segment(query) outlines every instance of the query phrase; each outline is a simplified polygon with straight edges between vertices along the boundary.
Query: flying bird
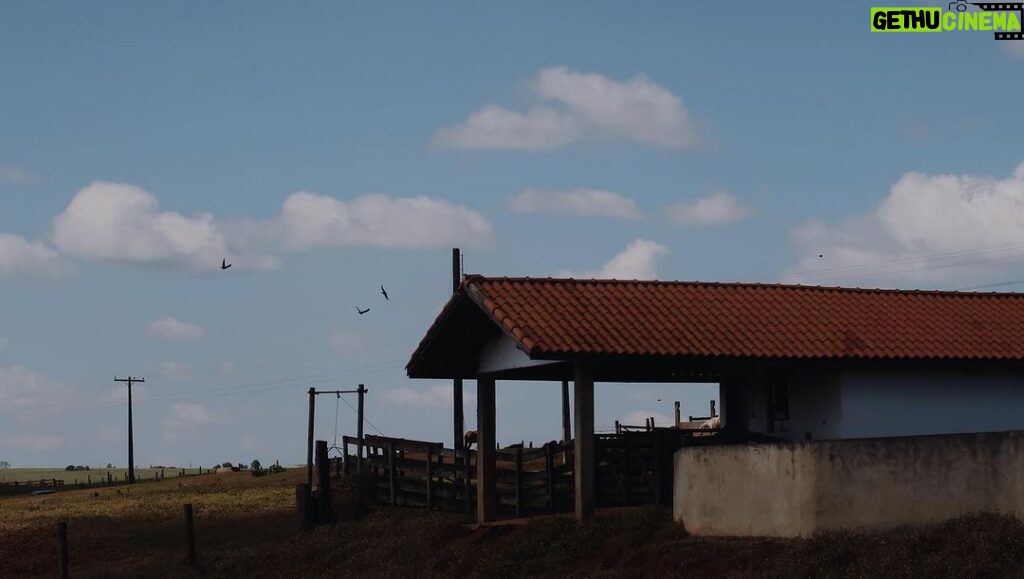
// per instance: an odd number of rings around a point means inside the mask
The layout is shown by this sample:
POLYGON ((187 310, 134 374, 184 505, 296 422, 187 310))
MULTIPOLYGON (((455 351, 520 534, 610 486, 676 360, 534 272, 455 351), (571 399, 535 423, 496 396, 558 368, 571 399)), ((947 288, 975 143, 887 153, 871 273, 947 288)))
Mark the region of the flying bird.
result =
POLYGON ((221 268, 222 270, 226 270, 232 267, 232 264, 228 264, 225 258, 222 262, 221 268))
POLYGON ((384 296, 386 301, 389 301, 389 297, 388 294, 383 285, 381 285, 381 292, 383 296, 384 296))
POLYGON ((357 311, 359 315, 363 315, 370 311, 370 309, 369 307, 365 309, 360 309, 357 305, 356 307, 357 311))

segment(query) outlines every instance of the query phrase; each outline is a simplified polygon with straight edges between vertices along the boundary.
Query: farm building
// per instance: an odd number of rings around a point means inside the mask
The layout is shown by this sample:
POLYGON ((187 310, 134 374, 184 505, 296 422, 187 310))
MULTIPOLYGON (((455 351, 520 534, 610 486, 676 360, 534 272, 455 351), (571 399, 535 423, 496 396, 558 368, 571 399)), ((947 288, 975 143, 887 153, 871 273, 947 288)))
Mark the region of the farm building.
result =
MULTIPOLYGON (((411 378, 474 379, 478 390, 478 519, 492 520, 493 460, 496 380, 574 381, 575 513, 584 518, 594 509, 593 382, 719 383, 722 427, 727 431, 763 434, 785 444, 684 448, 676 456, 675 511, 691 531, 698 533, 804 535, 821 529, 912 523, 934 516, 884 508, 887 497, 900 502, 918 476, 930 476, 962 459, 977 463, 978 444, 1011 462, 1024 455, 1019 439, 974 439, 964 433, 1024 430, 1024 295, 1012 294, 857 289, 763 284, 466 277, 415 351, 406 369, 411 378), (840 462, 845 476, 865 485, 879 484, 863 497, 883 503, 865 508, 882 519, 848 518, 831 513, 865 506, 848 502, 842 482, 826 471, 840 462), (788 493, 798 484, 804 501, 792 505, 755 487, 788 493), (829 481, 830 489, 814 486, 814 475, 829 481), (807 464, 786 466, 783 459, 807 464)), ((1009 499, 994 478, 946 488, 921 511, 955 514, 964 510, 1024 511, 1024 497, 1009 499), (989 503, 956 500, 982 489, 989 503)))

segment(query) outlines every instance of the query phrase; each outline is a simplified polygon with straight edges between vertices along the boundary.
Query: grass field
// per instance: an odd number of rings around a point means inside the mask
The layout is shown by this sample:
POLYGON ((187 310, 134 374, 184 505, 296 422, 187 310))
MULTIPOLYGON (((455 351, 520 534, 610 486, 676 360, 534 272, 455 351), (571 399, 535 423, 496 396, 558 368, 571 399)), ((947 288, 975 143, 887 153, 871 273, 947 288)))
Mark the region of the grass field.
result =
POLYGON ((171 479, 151 484, 59 492, 53 495, 0 498, 0 577, 44 577, 56 574, 55 522, 68 521, 70 575, 77 577, 191 577, 199 574, 185 565, 183 503, 195 505, 197 545, 202 574, 209 577, 510 577, 514 576, 601 577, 697 576, 704 577, 1019 577, 1024 566, 1024 525, 1012 518, 991 516, 967 517, 931 527, 874 534, 835 533, 804 540, 689 537, 665 509, 649 508, 608 511, 581 525, 566 517, 539 518, 524 524, 471 530, 464 516, 410 509, 374 508, 361 520, 344 520, 306 532, 299 531, 294 513, 294 485, 305 477, 302 469, 256 478, 245 472, 171 479))
MULTIPOLYGON (((10 468, 0 470, 0 483, 17 481, 21 482, 57 479, 64 480, 66 484, 72 484, 76 479, 83 483, 89 476, 94 481, 105 480, 108 472, 117 480, 121 480, 127 472, 126 468, 92 468, 88 471, 67 471, 62 468, 10 468)), ((155 478, 162 469, 135 468, 136 478, 146 480, 155 478)), ((172 468, 163 469, 165 477, 177 476, 180 469, 172 468)), ((194 474, 199 470, 195 468, 186 470, 190 474, 194 474)))

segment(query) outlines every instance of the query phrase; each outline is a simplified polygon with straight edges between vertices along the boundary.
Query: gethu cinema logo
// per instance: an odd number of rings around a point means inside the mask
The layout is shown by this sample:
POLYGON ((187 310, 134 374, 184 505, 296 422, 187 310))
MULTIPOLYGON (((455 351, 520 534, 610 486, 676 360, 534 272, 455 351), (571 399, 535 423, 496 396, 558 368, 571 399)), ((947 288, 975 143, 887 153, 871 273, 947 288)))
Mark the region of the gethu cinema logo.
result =
POLYGON ((957 9, 944 12, 941 8, 901 7, 871 7, 871 30, 875 32, 933 32, 961 30, 996 31, 996 39, 1004 39, 1003 35, 998 33, 1018 32, 1016 34, 1007 34, 1005 39, 1020 39, 1021 22, 1016 12, 1024 8, 1023 3, 994 3, 976 4, 985 12, 969 12, 959 9, 967 4, 963 2, 951 2, 949 6, 957 9))

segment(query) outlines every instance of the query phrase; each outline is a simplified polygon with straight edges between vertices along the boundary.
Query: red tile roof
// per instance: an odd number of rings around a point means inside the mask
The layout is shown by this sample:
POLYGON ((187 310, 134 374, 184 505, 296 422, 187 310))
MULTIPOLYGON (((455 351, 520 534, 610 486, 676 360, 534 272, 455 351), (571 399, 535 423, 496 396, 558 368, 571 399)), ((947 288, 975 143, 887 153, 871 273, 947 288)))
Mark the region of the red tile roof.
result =
MULTIPOLYGON (((767 284, 507 278, 466 277, 461 290, 508 332, 532 358, 586 355, 640 355, 781 358, 964 359, 1024 360, 1024 294, 859 289, 767 284)), ((427 337, 439 331, 440 317, 427 337)))

